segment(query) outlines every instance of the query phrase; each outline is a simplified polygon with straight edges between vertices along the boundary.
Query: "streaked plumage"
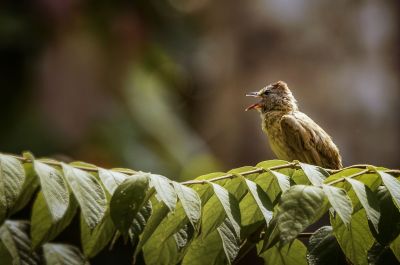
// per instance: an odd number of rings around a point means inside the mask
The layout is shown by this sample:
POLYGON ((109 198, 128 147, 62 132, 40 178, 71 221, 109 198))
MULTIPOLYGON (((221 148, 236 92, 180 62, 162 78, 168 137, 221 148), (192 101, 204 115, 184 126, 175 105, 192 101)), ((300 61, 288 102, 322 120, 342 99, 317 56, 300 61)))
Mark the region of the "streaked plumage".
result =
POLYGON ((305 114, 298 110, 297 103, 286 83, 281 80, 276 83, 269 85, 257 92, 254 92, 248 95, 261 98, 261 101, 251 106, 246 110, 257 109, 260 113, 262 121, 262 129, 268 137, 271 148, 277 157, 281 159, 290 161, 295 160, 324 167, 324 168, 337 169, 342 167, 341 157, 338 149, 328 134, 310 118, 305 114))

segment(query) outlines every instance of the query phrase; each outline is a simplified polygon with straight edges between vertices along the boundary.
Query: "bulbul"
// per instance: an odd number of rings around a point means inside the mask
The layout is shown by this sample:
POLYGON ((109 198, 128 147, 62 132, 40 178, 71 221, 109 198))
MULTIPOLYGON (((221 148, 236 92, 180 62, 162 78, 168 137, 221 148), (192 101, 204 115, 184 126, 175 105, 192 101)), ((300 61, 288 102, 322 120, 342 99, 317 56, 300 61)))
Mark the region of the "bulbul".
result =
POLYGON ((278 81, 263 88, 257 92, 251 92, 245 96, 249 96, 259 98, 259 102, 249 106, 246 110, 256 109, 260 114, 262 121, 262 129, 269 139, 269 143, 272 150, 279 159, 290 161, 294 160, 331 169, 338 169, 342 167, 341 157, 338 149, 328 134, 310 118, 305 114, 298 110, 297 102, 287 84, 282 81, 278 81))

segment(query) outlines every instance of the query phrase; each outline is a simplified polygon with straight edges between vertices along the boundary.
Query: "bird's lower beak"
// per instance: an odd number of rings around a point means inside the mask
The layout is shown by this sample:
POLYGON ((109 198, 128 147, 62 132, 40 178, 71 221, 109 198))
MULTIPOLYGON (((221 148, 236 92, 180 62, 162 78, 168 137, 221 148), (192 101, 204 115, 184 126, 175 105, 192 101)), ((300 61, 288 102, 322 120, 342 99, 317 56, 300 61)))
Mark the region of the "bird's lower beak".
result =
MULTIPOLYGON (((261 105, 260 103, 256 103, 254 104, 253 104, 246 108, 245 111, 248 111, 252 109, 261 109, 261 105)), ((251 97, 255 97, 260 98, 260 96, 258 92, 251 92, 247 94, 246 95, 246 96, 251 97)))
POLYGON ((252 109, 261 109, 261 104, 260 103, 256 103, 254 104, 253 104, 246 108, 245 111, 248 111, 252 109))

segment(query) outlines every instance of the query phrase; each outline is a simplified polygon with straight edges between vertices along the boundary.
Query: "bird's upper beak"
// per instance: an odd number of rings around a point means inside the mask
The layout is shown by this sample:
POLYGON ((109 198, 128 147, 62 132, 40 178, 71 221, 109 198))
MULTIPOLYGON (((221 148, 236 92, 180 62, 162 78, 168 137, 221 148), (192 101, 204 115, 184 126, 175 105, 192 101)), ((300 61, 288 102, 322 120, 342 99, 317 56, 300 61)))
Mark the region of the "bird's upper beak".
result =
POLYGON ((246 96, 251 97, 260 97, 259 93, 257 92, 249 92, 251 93, 247 93, 246 96))
MULTIPOLYGON (((260 109, 261 107, 261 102, 259 102, 254 104, 253 104, 246 108, 245 111, 247 111, 253 109, 260 109)), ((258 92, 251 92, 245 95, 249 97, 254 97, 261 98, 261 97, 258 92)))

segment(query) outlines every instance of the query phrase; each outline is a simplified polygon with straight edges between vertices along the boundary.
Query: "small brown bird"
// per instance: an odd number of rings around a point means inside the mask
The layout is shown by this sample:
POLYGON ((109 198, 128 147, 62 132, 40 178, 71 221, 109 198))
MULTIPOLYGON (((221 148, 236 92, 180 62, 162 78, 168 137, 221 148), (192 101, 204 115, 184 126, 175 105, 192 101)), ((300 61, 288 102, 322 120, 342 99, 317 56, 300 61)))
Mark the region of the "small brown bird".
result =
POLYGON ((255 97, 262 99, 258 102, 250 106, 245 110, 255 109, 260 112, 262 121, 262 129, 268 137, 271 148, 277 157, 281 159, 290 161, 295 160, 331 169, 338 169, 342 167, 341 157, 338 149, 328 134, 310 118, 305 114, 298 110, 297 102, 286 83, 282 81, 278 81, 263 88, 259 91, 245 95, 255 97))

